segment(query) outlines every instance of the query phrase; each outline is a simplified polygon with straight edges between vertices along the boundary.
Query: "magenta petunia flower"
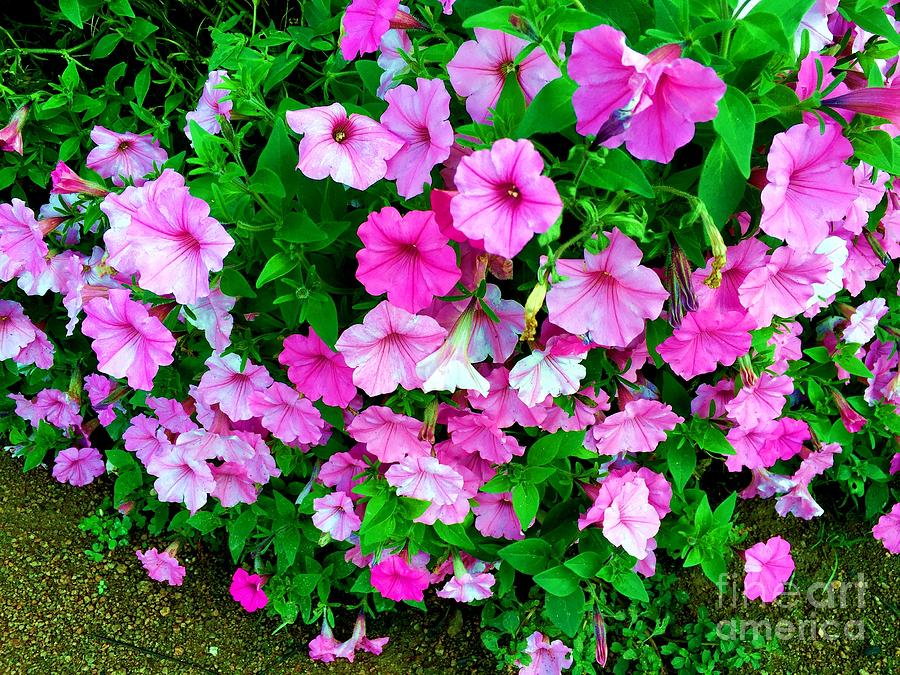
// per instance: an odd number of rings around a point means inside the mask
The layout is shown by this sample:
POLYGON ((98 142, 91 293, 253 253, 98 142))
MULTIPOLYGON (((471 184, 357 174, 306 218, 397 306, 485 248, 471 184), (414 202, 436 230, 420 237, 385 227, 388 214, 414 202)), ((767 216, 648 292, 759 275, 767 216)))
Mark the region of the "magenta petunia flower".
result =
POLYGON ((894 504, 890 512, 881 516, 872 531, 874 538, 882 542, 886 549, 891 553, 896 554, 900 553, 900 503, 894 504))
POLYGON ((240 503, 251 504, 255 502, 258 496, 258 489, 243 463, 231 461, 227 461, 217 466, 212 464, 210 468, 215 482, 215 488, 210 492, 210 496, 218 499, 223 507, 230 508, 240 503))
POLYGON ((469 392, 468 397, 471 406, 476 409, 483 410, 486 415, 493 419, 499 428, 505 428, 517 423, 523 426, 537 426, 547 417, 547 410, 543 406, 537 407, 530 407, 525 404, 516 391, 509 386, 509 371, 504 367, 496 367, 487 378, 490 389, 486 397, 479 392, 469 392))
POLYGON ((826 255, 803 252, 790 246, 781 246, 774 251, 768 263, 748 273, 741 285, 738 292, 741 303, 760 326, 768 326, 775 316, 786 318, 792 317, 804 310, 815 296, 814 284, 823 283, 833 268, 833 264, 826 255))
POLYGON ((385 644, 389 641, 389 637, 384 637, 371 639, 366 636, 366 630, 364 614, 360 612, 357 618, 352 635, 347 641, 340 642, 335 639, 327 620, 324 616, 320 635, 308 643, 310 659, 325 662, 332 662, 337 658, 343 658, 354 663, 356 651, 360 649, 364 651, 377 655, 381 653, 385 644))
POLYGON ((160 501, 165 502, 183 503, 193 513, 200 509, 207 502, 209 494, 215 489, 216 485, 209 463, 205 460, 214 456, 206 451, 198 453, 195 444, 183 442, 186 436, 198 432, 189 432, 189 434, 182 434, 169 450, 155 455, 147 467, 148 473, 155 476, 154 488, 160 501))
POLYGON ((734 246, 726 247, 726 264, 720 269, 721 279, 719 287, 711 288, 703 282, 712 274, 712 258, 705 268, 694 272, 692 276, 692 285, 697 297, 698 310, 715 314, 729 311, 742 313, 746 311, 739 298, 739 288, 749 273, 765 265, 768 261, 768 246, 757 238, 751 237, 740 242, 734 246))
POLYGON ((717 314, 705 309, 688 313, 673 334, 658 346, 657 350, 661 357, 669 364, 673 371, 685 379, 690 379, 704 373, 714 372, 718 363, 730 367, 736 359, 749 351, 752 340, 750 332, 757 327, 756 321, 745 312, 728 312, 717 314))
POLYGON ((423 592, 430 584, 428 571, 412 566, 401 555, 388 555, 371 569, 371 584, 383 597, 398 601, 411 600, 419 602, 423 601, 423 592))
POLYGON ((551 641, 541 633, 536 631, 527 638, 527 646, 524 652, 531 659, 526 666, 517 661, 516 663, 519 667, 518 675, 559 675, 562 671, 571 667, 573 663, 572 650, 560 640, 551 641))
POLYGON ((404 142, 399 151, 387 161, 386 179, 396 180, 398 193, 403 197, 410 198, 422 193, 424 184, 432 185, 431 172, 434 167, 448 158, 454 141, 454 131, 449 121, 450 109, 450 97, 442 80, 417 78, 417 89, 403 83, 383 96, 389 107, 381 116, 381 124, 404 142))
POLYGON ((430 454, 431 444, 419 438, 419 434, 423 426, 422 422, 413 418, 393 412, 390 408, 379 406, 370 406, 354 418, 346 427, 347 432, 353 439, 366 444, 366 450, 381 461, 387 463, 398 462, 408 455, 425 456, 430 454))
POLYGON ((762 602, 769 603, 773 601, 784 592, 784 585, 792 575, 795 565, 790 554, 790 544, 780 536, 775 536, 764 542, 757 543, 744 553, 745 561, 744 595, 750 600, 759 598, 762 602))
POLYGON ((764 232, 785 241, 790 245, 806 251, 814 250, 828 234, 828 221, 842 218, 859 194, 853 180, 853 169, 845 163, 852 156, 853 150, 838 124, 827 124, 823 135, 818 126, 799 124, 774 137, 768 156, 767 184, 761 194, 763 210, 760 226, 764 232))
POLYGON ((159 582, 165 582, 172 586, 181 586, 185 575, 187 571, 169 551, 174 547, 170 547, 160 553, 155 547, 144 552, 138 549, 135 553, 150 578, 159 582))
POLYGON ((577 336, 559 335, 549 339, 544 350, 534 349, 531 354, 519 360, 509 372, 509 385, 516 390, 520 399, 531 408, 537 406, 549 396, 569 395, 578 392, 581 387, 581 380, 586 376, 586 369, 581 363, 587 356, 588 348, 577 336))
POLYGON ((10 204, 0 204, 0 281, 9 281, 18 276, 29 275, 36 278, 41 276, 46 268, 46 260, 49 250, 44 238, 44 233, 32 210, 21 200, 14 198, 10 204))
POLYGON ((208 406, 218 404, 220 409, 234 422, 251 419, 254 415, 250 407, 250 395, 254 392, 264 391, 274 382, 264 366, 254 364, 248 359, 242 368, 242 359, 239 354, 231 353, 224 356, 213 355, 204 362, 208 370, 203 374, 196 392, 196 397, 199 402, 208 406))
POLYGON ((363 457, 363 444, 359 444, 350 452, 341 452, 331 455, 327 461, 322 464, 318 477, 322 484, 336 489, 336 491, 350 494, 353 487, 363 482, 364 477, 355 478, 369 467, 363 457))
POLYGON ((800 453, 804 443, 811 438, 809 427, 804 421, 786 417, 774 421, 766 420, 749 427, 736 426, 728 431, 727 440, 735 448, 735 454, 726 457, 726 466, 729 471, 737 472, 744 468, 752 469, 770 468, 780 459, 785 461, 800 453))
POLYGON ((313 406, 309 399, 301 398, 299 393, 293 388, 280 382, 274 382, 268 389, 249 392, 247 400, 251 412, 254 417, 260 417, 262 425, 276 437, 286 443, 297 442, 307 444, 317 444, 321 439, 325 424, 320 412, 313 406))
POLYGON ((440 230, 431 211, 412 211, 402 216, 394 207, 385 207, 380 211, 370 213, 366 221, 359 226, 358 234, 365 247, 356 253, 359 266, 356 276, 369 294, 376 296, 386 292, 389 301, 395 306, 414 313, 428 306, 434 297, 450 293, 461 276, 456 262, 456 253, 440 230))
POLYGON ((82 418, 80 414, 80 402, 75 400, 66 392, 56 389, 49 388, 38 391, 33 404, 35 413, 40 420, 44 420, 56 427, 64 430, 73 426, 81 426, 82 418))
POLYGON ((250 574, 242 568, 236 568, 229 590, 232 597, 235 601, 240 603, 244 610, 251 613, 263 608, 268 604, 268 597, 262 589, 268 578, 257 574, 250 574))
POLYGON ((356 395, 357 389, 353 381, 353 369, 347 366, 343 355, 333 350, 310 327, 308 336, 297 334, 288 336, 283 342, 283 350, 278 357, 279 363, 288 367, 288 377, 298 390, 311 400, 321 399, 326 405, 344 408, 350 404, 356 395))
POLYGON ((457 94, 466 98, 466 109, 474 121, 480 123, 491 123, 490 112, 496 105, 508 76, 514 75, 522 89, 526 102, 530 102, 547 83, 560 77, 560 71, 540 46, 517 63, 518 54, 529 45, 528 41, 501 31, 475 27, 476 40, 464 42, 447 65, 451 83, 457 94))
POLYGON ((221 116, 230 121, 233 101, 224 99, 231 93, 226 89, 220 87, 228 76, 228 72, 224 70, 210 71, 197 107, 194 111, 187 113, 186 118, 187 123, 184 129, 186 136, 191 140, 190 127, 190 122, 194 121, 203 129, 212 134, 218 134, 221 130, 221 126, 217 116, 221 116))
POLYGON ((849 91, 836 95, 837 91, 831 93, 828 98, 821 101, 822 105, 842 110, 883 118, 890 121, 894 125, 900 125, 900 87, 895 86, 891 87, 866 87, 849 91))
POLYGON ((0 361, 13 358, 18 355, 21 350, 34 341, 38 330, 24 312, 21 303, 7 300, 0 300, 0 361))
POLYGON ((436 595, 442 598, 453 599, 458 602, 467 603, 488 598, 492 595, 492 587, 495 583, 495 577, 488 573, 472 573, 468 571, 458 576, 454 574, 442 589, 438 590, 436 595))
POLYGON ((521 524, 512 504, 512 497, 510 492, 496 493, 483 493, 479 492, 475 497, 477 504, 471 509, 475 515, 475 527, 484 537, 502 538, 512 540, 518 540, 525 539, 521 524))
POLYGON ((398 385, 410 390, 420 387, 423 381, 416 371, 416 364, 440 347, 446 336, 446 331, 431 317, 411 314, 384 300, 368 313, 361 324, 354 325, 345 330, 336 343, 337 348, 353 371, 353 383, 371 396, 394 392, 398 385))
POLYGON ((320 531, 328 533, 334 540, 341 541, 348 539, 351 534, 359 529, 361 522, 360 518, 354 511, 353 501, 346 493, 337 491, 323 497, 312 500, 315 512, 312 517, 312 522, 320 531))
POLYGON ((554 284, 548 292, 546 298, 550 321, 572 334, 588 334, 593 342, 606 347, 625 347, 644 330, 644 320, 659 317, 668 295, 659 278, 652 270, 639 264, 642 256, 641 251, 635 243, 616 228, 609 235, 609 245, 596 255, 585 251, 583 260, 560 259, 556 263, 556 270, 564 279, 554 284))
POLYGON ((383 36, 391 27, 392 20, 399 11, 400 0, 352 0, 348 6, 342 19, 342 35, 340 41, 340 47, 343 58, 347 61, 352 61, 356 56, 376 52, 383 36))
POLYGON ((773 376, 763 371, 753 383, 745 384, 733 400, 726 404, 725 408, 730 418, 735 420, 741 427, 749 428, 761 423, 775 419, 780 416, 785 403, 785 397, 792 393, 794 389, 792 378, 785 375, 773 376))
POLYGON ((110 289, 106 298, 95 298, 83 305, 86 317, 82 325, 84 335, 93 339, 91 347, 97 356, 99 371, 117 378, 127 378, 128 385, 135 389, 150 391, 153 385, 153 380, 159 368, 172 363, 175 339, 156 316, 151 316, 144 304, 131 300, 129 291, 121 289, 110 289))
POLYGON ((425 501, 439 505, 449 505, 456 501, 463 487, 463 477, 451 467, 441 464, 436 458, 428 456, 407 456, 387 470, 385 476, 389 484, 397 488, 397 495, 425 501))
POLYGON ((59 161, 51 174, 51 194, 85 194, 93 196, 102 197, 110 193, 104 187, 96 183, 83 179, 62 161, 59 161))
POLYGON ((888 309, 883 298, 874 298, 874 299, 861 304, 851 316, 847 327, 845 327, 842 336, 843 341, 849 343, 868 344, 874 337, 876 328, 880 319, 887 313, 888 309))
POLYGON ((7 152, 14 152, 20 155, 23 155, 24 144, 23 143, 22 130, 30 105, 24 105, 16 110, 11 117, 7 125, 0 129, 0 151, 7 152))
POLYGON ((62 483, 68 483, 74 486, 79 487, 86 485, 105 472, 105 463, 99 451, 91 447, 79 448, 71 447, 58 453, 55 460, 52 474, 55 479, 62 483))
POLYGON ((113 184, 122 187, 125 183, 123 179, 128 178, 137 186, 142 185, 146 176, 153 171, 154 167, 161 168, 168 158, 166 151, 160 147, 159 142, 150 135, 140 135, 128 132, 117 133, 98 125, 90 132, 91 139, 97 146, 87 155, 86 166, 103 177, 112 179, 113 184))
POLYGON ((386 176, 387 160, 394 156, 403 145, 403 141, 374 120, 359 114, 348 114, 341 104, 335 103, 330 106, 311 108, 286 112, 287 123, 294 132, 305 134, 299 145, 299 159, 297 167, 306 177, 318 180, 331 176, 334 181, 363 191, 386 176))
POLYGON ((459 192, 452 200, 450 205, 454 227, 473 240, 483 240, 484 251, 511 259, 522 250, 535 233, 544 233, 555 223, 562 213, 562 202, 553 181, 542 174, 545 162, 529 140, 501 139, 493 143, 490 149, 480 150, 462 158, 455 174, 455 182, 459 192))
POLYGON ((666 433, 685 420, 673 412, 671 406, 658 401, 646 399, 635 399, 625 405, 624 410, 609 416, 602 423, 592 426, 585 440, 586 444, 593 440, 592 446, 599 454, 613 456, 626 452, 635 453, 654 451, 658 444, 666 439, 666 433))

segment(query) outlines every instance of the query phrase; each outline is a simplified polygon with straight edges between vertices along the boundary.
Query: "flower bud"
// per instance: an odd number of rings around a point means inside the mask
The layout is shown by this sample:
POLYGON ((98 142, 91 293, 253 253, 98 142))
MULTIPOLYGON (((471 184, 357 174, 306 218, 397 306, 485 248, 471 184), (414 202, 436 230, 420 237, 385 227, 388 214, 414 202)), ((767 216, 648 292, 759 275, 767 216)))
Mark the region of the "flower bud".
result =
POLYGON ((831 393, 833 399, 838 408, 842 423, 849 433, 856 433, 866 424, 867 420, 853 409, 845 398, 837 390, 832 390, 831 393))
POLYGON ((710 288, 715 289, 719 288, 722 279, 721 272, 727 261, 727 248, 719 230, 712 221, 707 214, 701 218, 703 225, 705 234, 710 241, 713 258, 712 263, 712 271, 708 277, 704 280, 704 284, 710 288))
POLYGON ((690 263, 683 251, 677 244, 672 244, 669 260, 665 275, 665 284, 669 294, 669 323, 676 328, 680 325, 685 314, 690 311, 694 311, 697 307, 697 298, 693 290, 691 276, 692 272, 690 263))
POLYGON ((543 306, 548 288, 548 284, 546 276, 533 289, 526 300, 524 322, 525 320, 525 327, 520 339, 522 341, 531 341, 535 339, 537 328, 537 321, 536 316, 543 306))
POLYGON ((596 649, 595 660, 601 667, 605 667, 607 662, 608 654, 607 640, 605 622, 602 615, 599 610, 599 607, 595 606, 593 617, 593 624, 596 643, 596 649))

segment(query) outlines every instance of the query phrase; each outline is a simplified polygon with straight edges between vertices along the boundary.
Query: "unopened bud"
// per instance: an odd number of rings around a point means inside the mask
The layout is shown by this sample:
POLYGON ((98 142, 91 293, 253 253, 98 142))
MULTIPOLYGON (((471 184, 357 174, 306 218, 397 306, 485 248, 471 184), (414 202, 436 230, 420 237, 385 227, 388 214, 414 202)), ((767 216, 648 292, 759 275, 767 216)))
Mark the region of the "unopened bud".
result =
POLYGON ((720 287, 722 279, 721 271, 727 263, 727 248, 719 230, 712 221, 708 214, 704 213, 701 219, 703 224, 705 234, 710 241, 713 258, 712 261, 712 270, 709 276, 704 280, 704 284, 710 288, 715 289, 720 287))
POLYGON ((548 289, 548 283, 546 277, 537 284, 531 292, 526 301, 524 318, 525 324, 524 330, 520 338, 521 341, 532 341, 535 339, 538 325, 536 317, 543 306, 548 289))

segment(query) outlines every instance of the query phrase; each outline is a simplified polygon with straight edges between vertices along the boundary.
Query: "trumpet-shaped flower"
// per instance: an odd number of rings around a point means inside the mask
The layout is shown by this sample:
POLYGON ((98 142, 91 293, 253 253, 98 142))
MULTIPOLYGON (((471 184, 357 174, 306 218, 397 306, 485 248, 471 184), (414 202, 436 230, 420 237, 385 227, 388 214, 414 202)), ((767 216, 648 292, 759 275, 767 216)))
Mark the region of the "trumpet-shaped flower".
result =
POLYGON ((348 539, 351 534, 359 529, 361 521, 354 511, 353 501, 345 492, 334 492, 324 497, 313 500, 313 507, 315 511, 312 517, 312 521, 316 528, 331 535, 334 540, 341 541, 348 539))
POLYGON ((37 368, 46 369, 52 368, 55 349, 54 345, 49 340, 45 332, 35 326, 35 338, 21 349, 13 358, 15 362, 21 365, 35 365, 37 368))
POLYGON ((246 467, 240 462, 227 461, 219 465, 210 466, 215 482, 215 487, 209 495, 218 499, 223 507, 230 508, 240 503, 251 504, 255 502, 258 496, 258 491, 254 481, 250 476, 246 467))
POLYGON ((24 312, 21 304, 13 301, 5 300, 0 300, 0 361, 13 358, 24 348, 35 339, 37 329, 24 312))
POLYGON ((699 311, 708 312, 714 315, 723 312, 746 312, 746 308, 740 303, 739 288, 749 273, 765 265, 768 260, 768 246, 757 238, 752 237, 742 241, 736 245, 728 247, 726 251, 726 264, 720 269, 721 279, 718 287, 712 288, 703 282, 711 275, 713 262, 712 258, 704 269, 696 271, 692 276, 693 287, 697 297, 699 311))
POLYGON ((599 454, 613 456, 626 452, 634 453, 653 452, 659 443, 665 440, 667 433, 685 420, 673 412, 671 406, 654 400, 644 399, 636 399, 626 404, 623 410, 607 417, 602 423, 594 425, 588 432, 586 444, 593 440, 592 446, 599 454))
POLYGON ((483 536, 513 540, 520 540, 525 538, 520 521, 513 508, 511 492, 503 493, 478 493, 475 498, 477 505, 471 508, 475 516, 475 527, 483 536))
POLYGON ((537 426, 547 417, 547 411, 543 406, 535 407, 530 407, 518 396, 518 392, 509 386, 509 371, 501 366, 494 369, 487 378, 490 388, 489 393, 485 396, 478 392, 469 392, 468 397, 471 406, 476 409, 484 411, 485 415, 493 419, 498 427, 502 429, 517 423, 523 426, 537 426))
POLYGON ((188 306, 192 315, 185 314, 184 319, 193 326, 203 330, 207 341, 212 348, 214 352, 218 353, 226 349, 232 343, 230 338, 233 327, 234 320, 230 312, 234 307, 236 299, 223 293, 218 286, 210 288, 210 294, 188 306))
POLYGON ((455 503, 463 487, 463 477, 451 467, 441 464, 438 459, 428 456, 412 456, 408 455, 387 470, 385 476, 389 484, 397 488, 398 495, 426 501, 439 505, 447 505, 455 503))
POLYGON ((242 568, 238 568, 235 572, 229 590, 233 599, 240 604, 245 611, 252 613, 265 607, 268 603, 268 597, 262 589, 268 578, 257 574, 251 574, 242 568))
POLYGON ((62 483, 68 483, 74 486, 79 487, 86 485, 105 472, 105 464, 98 450, 92 447, 78 448, 72 447, 58 453, 55 460, 52 474, 55 479, 62 483))
POLYGON ((391 27, 392 20, 398 12, 400 5, 400 0, 352 0, 345 11, 342 21, 342 36, 340 42, 340 47, 343 58, 347 61, 352 61, 356 56, 376 52, 383 36, 391 27))
POLYGON ((490 388, 487 381, 474 367, 468 357, 473 332, 474 316, 477 301, 471 300, 469 306, 460 316, 443 345, 429 356, 420 361, 416 367, 416 373, 422 380, 422 391, 454 391, 458 389, 473 389, 486 396, 490 388))
POLYGON ((379 406, 370 406, 353 419, 347 426, 347 431, 353 439, 366 444, 366 450, 381 461, 387 463, 399 462, 408 455, 424 456, 429 454, 431 447, 429 443, 420 439, 419 434, 422 428, 422 422, 413 418, 393 412, 390 408, 379 406))
POLYGON ((166 435, 165 430, 156 420, 141 414, 131 418, 129 428, 122 434, 126 450, 134 453, 145 467, 150 466, 154 459, 166 455, 173 446, 166 435))
POLYGON ((573 665, 572 650, 560 640, 549 641, 542 633, 536 631, 527 638, 527 646, 524 653, 530 657, 529 665, 515 664, 520 666, 518 675, 560 675, 561 671, 569 668, 573 665))
POLYGON ((0 151, 7 152, 14 152, 22 156, 24 144, 23 145, 22 129, 30 106, 26 105, 17 109, 13 114, 6 126, 0 129, 0 151))
POLYGON ((408 54, 412 52, 412 43, 405 30, 391 29, 386 32, 381 39, 377 64, 383 71, 376 94, 379 98, 384 99, 387 92, 395 86, 395 77, 409 71, 409 65, 403 54, 408 54))
POLYGON ((294 388, 280 382, 275 382, 268 389, 252 391, 248 397, 249 408, 253 416, 261 418, 262 425, 276 437, 286 443, 297 442, 307 444, 316 444, 320 441, 325 425, 320 413, 307 398, 302 398, 294 388))
POLYGON ((230 121, 233 102, 225 99, 229 94, 228 90, 220 87, 228 76, 228 72, 224 70, 210 71, 197 107, 194 111, 187 113, 186 118, 187 123, 184 129, 186 136, 191 140, 190 122, 194 121, 203 129, 211 134, 218 134, 221 130, 221 125, 217 117, 219 115, 230 121))
POLYGON ((21 200, 15 198, 8 204, 0 204, 0 281, 10 281, 15 277, 27 274, 35 278, 40 277, 46 268, 45 257, 49 252, 40 223, 35 218, 34 212, 21 200))
POLYGON ((333 350, 310 328, 308 336, 298 334, 289 336, 284 340, 283 351, 277 356, 280 363, 288 367, 288 377, 300 392, 312 400, 321 399, 326 405, 344 407, 350 404, 356 395, 357 389, 353 382, 353 369, 347 366, 343 355, 333 350))
POLYGON ((558 335, 549 339, 544 350, 535 350, 529 355, 517 362, 509 372, 509 385, 515 389, 523 402, 530 407, 536 407, 549 396, 556 396, 574 394, 581 388, 581 380, 586 376, 586 369, 581 363, 587 355, 588 348, 577 336, 558 335))
POLYGON ((583 260, 559 259, 556 264, 557 273, 565 279, 554 284, 547 294, 546 299, 550 321, 572 334, 588 334, 593 342, 606 347, 625 347, 643 331, 645 319, 654 319, 659 316, 668 295, 659 278, 652 270, 639 264, 642 256, 641 251, 635 243, 616 228, 609 235, 609 246, 595 255, 586 251, 583 260))
POLYGON ((669 364, 673 371, 685 379, 690 379, 702 374, 714 371, 718 363, 730 367, 736 359, 749 351, 752 340, 750 331, 756 328, 756 321, 745 312, 728 312, 717 314, 707 310, 701 310, 688 313, 673 334, 658 346, 658 353, 669 364))
POLYGON ((456 263, 456 253, 440 230, 431 211, 412 211, 402 216, 394 207, 385 207, 381 211, 370 213, 368 219, 357 229, 364 246, 356 255, 359 265, 356 276, 370 294, 376 296, 386 292, 388 300, 394 305, 411 312, 416 312, 428 306, 435 295, 443 295, 451 291, 460 277, 460 271, 456 263))
POLYGON ((503 433, 492 418, 486 415, 468 414, 451 418, 448 423, 448 429, 452 443, 468 453, 476 453, 486 461, 497 464, 504 464, 510 461, 513 456, 522 456, 525 450, 514 437, 503 433))
POLYGON ((131 300, 129 291, 121 289, 109 289, 107 298, 97 297, 84 304, 86 317, 81 328, 84 335, 93 339, 91 346, 98 359, 98 370, 117 378, 126 378, 131 388, 151 391, 153 380, 160 366, 172 364, 175 339, 157 317, 151 316, 144 304, 131 300))
POLYGON ((442 589, 438 590, 436 595, 442 598, 453 599, 458 602, 467 603, 488 598, 492 595, 492 587, 495 583, 494 575, 487 573, 472 573, 468 571, 458 576, 454 574, 442 589))
POLYGON ((422 384, 422 377, 415 372, 417 364, 440 347, 446 336, 446 331, 431 317, 411 314, 384 300, 366 315, 362 324, 354 325, 345 330, 336 343, 336 347, 353 371, 352 382, 370 396, 394 392, 398 385, 410 390, 417 388, 422 384))
POLYGON ((412 566, 401 555, 388 555, 371 569, 371 584, 383 597, 397 601, 410 600, 421 602, 423 598, 423 592, 430 584, 428 572, 423 569, 412 566))
POLYGON ((330 176, 335 181, 363 191, 386 176, 387 160, 394 156, 403 145, 403 141, 374 120, 359 114, 348 114, 342 104, 336 103, 329 106, 311 108, 286 112, 286 118, 291 130, 305 135, 299 145, 299 159, 297 167, 305 176, 317 180, 330 176))
POLYGON ((167 549, 160 553, 155 547, 144 552, 139 549, 135 552, 143 567, 147 572, 149 577, 155 581, 167 583, 172 586, 181 586, 186 572, 185 567, 179 564, 178 560, 167 549))
POLYGON ((745 551, 745 565, 744 594, 749 600, 760 598, 762 602, 769 603, 773 601, 784 592, 784 585, 792 575, 795 565, 790 554, 790 544, 778 535, 765 542, 760 542, 745 551))
POLYGON ((196 394, 197 401, 207 406, 218 404, 220 409, 234 422, 250 419, 254 414, 250 406, 250 394, 263 391, 273 384, 273 380, 264 366, 254 364, 248 360, 242 367, 242 359, 239 354, 231 353, 224 356, 214 355, 204 362, 208 370, 202 375, 196 394))
POLYGON ((827 256, 816 253, 803 252, 790 246, 782 246, 775 250, 767 264, 750 272, 741 284, 738 293, 741 302, 760 327, 770 325, 774 316, 789 318, 805 310, 810 302, 815 296, 814 284, 823 283, 834 266, 827 256))
POLYGON ((890 512, 881 516, 872 531, 874 538, 882 542, 886 549, 891 553, 896 554, 900 553, 900 503, 894 504, 890 512))
POLYGON ((850 343, 866 344, 874 338, 877 325, 879 321, 888 311, 884 298, 876 298, 860 305, 850 318, 848 326, 843 330, 842 341, 850 343))
POLYGON ((411 198, 422 193, 424 184, 432 185, 431 172, 434 167, 448 158, 454 141, 454 131, 449 121, 450 109, 450 97, 442 80, 417 78, 417 88, 403 84, 387 92, 383 97, 389 106, 381 118, 382 125, 405 143, 399 151, 388 160, 386 178, 390 180, 396 179, 398 193, 405 198, 411 198))
POLYGON ((51 194, 84 194, 103 197, 110 192, 98 184, 93 182, 87 181, 79 176, 69 167, 64 162, 60 161, 51 173, 51 194))
POLYGON ((792 378, 785 375, 773 376, 768 373, 762 373, 755 382, 745 385, 732 401, 725 405, 728 416, 736 421, 741 427, 748 428, 775 419, 780 415, 785 403, 785 397, 793 392, 794 388, 792 378))
MULTIPOLYGON (((159 500, 165 502, 183 503, 193 513, 200 509, 207 501, 209 494, 217 487, 209 463, 205 460, 213 456, 206 453, 197 453, 195 444, 176 442, 175 446, 163 453, 156 455, 147 467, 148 472, 157 477, 154 486, 159 500)), ((183 435, 177 440, 182 441, 183 435)))
POLYGON ((546 232, 562 214, 562 203, 553 181, 542 174, 545 162, 529 140, 499 139, 489 149, 479 150, 461 159, 454 178, 458 192, 450 204, 454 227, 471 239, 483 241, 484 250, 510 259, 520 252, 534 234, 546 232))
POLYGON ((92 374, 85 377, 84 384, 84 390, 88 395, 91 405, 97 413, 99 421, 102 425, 107 426, 113 422, 116 418, 116 408, 121 409, 121 404, 117 405, 115 401, 109 403, 107 400, 117 387, 117 383, 109 378, 96 374, 92 374))
POLYGON ((95 126, 90 135, 91 139, 97 146, 88 153, 86 163, 88 168, 94 171, 104 178, 111 178, 114 185, 123 186, 126 179, 131 179, 134 185, 141 186, 144 182, 146 176, 157 168, 161 168, 168 158, 166 151, 160 147, 159 142, 150 135, 140 135, 128 132, 118 133, 101 126, 95 126))
POLYGON ((626 552, 640 560, 647 556, 649 543, 658 532, 660 525, 660 517, 649 500, 649 488, 642 479, 622 483, 605 512, 602 526, 604 536, 612 543, 623 548, 626 552))

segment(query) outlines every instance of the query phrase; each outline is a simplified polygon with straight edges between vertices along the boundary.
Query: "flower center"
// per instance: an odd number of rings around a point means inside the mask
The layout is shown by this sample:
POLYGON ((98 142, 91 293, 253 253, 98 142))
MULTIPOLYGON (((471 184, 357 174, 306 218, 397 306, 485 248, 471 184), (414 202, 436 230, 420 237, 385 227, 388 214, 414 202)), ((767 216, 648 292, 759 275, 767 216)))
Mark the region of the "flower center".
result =
POLYGON ((343 142, 346 138, 346 133, 341 130, 336 130, 333 134, 334 140, 339 143, 343 142))
POLYGON ((514 199, 519 199, 521 195, 519 190, 516 185, 510 185, 507 189, 507 195, 514 199))
POLYGON ((351 127, 349 118, 345 118, 337 122, 333 127, 332 134, 333 139, 336 143, 341 144, 349 140, 351 133, 351 127))
POLYGON ((511 61, 507 61, 500 65, 500 72, 504 77, 517 72, 518 68, 515 63, 511 61))
POLYGON ((119 152, 128 152, 131 148, 131 142, 129 141, 123 141, 119 143, 118 148, 117 148, 119 152))

